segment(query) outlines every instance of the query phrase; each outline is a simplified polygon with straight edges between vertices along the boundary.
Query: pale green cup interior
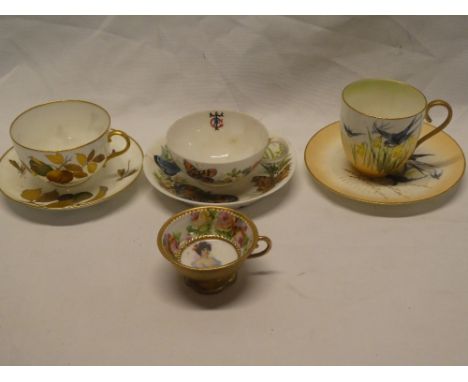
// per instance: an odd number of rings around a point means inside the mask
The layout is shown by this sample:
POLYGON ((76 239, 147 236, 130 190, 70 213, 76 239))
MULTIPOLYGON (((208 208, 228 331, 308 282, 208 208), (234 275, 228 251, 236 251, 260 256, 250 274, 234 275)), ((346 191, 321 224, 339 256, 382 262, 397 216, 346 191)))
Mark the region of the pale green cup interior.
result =
POLYGON ((372 117, 386 119, 394 119, 410 117, 418 114, 426 108, 427 101, 424 95, 416 88, 408 84, 392 80, 376 79, 364 79, 352 83, 345 87, 342 94, 343 100, 349 107, 362 114, 372 117))

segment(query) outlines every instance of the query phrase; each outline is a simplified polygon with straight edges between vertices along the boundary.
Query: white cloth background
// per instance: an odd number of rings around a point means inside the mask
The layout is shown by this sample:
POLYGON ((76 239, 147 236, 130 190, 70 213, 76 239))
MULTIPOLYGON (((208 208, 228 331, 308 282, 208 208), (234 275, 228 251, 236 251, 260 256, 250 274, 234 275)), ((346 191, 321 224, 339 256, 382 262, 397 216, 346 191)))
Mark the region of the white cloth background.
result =
POLYGON ((144 150, 177 118, 193 111, 222 108, 243 111, 261 120, 270 129, 287 136, 295 145, 299 165, 292 183, 275 195, 243 210, 273 242, 273 250, 265 257, 248 261, 235 285, 217 296, 199 296, 186 287, 173 268, 160 256, 155 245, 156 231, 169 216, 187 207, 159 194, 142 176, 127 192, 97 207, 63 213, 34 210, 0 198, 0 364, 468 364, 468 193, 464 181, 455 193, 421 205, 393 208, 371 207, 340 199, 321 190, 308 175, 302 159, 307 140, 323 126, 338 119, 341 89, 349 82, 364 77, 396 78, 418 86, 430 99, 443 98, 453 105, 455 118, 447 130, 466 151, 468 143, 468 17, 328 17, 0 17, 0 148, 2 153, 11 146, 8 129, 13 118, 28 107, 49 100, 75 98, 91 100, 107 108, 113 117, 113 127, 125 130, 141 144, 144 150))

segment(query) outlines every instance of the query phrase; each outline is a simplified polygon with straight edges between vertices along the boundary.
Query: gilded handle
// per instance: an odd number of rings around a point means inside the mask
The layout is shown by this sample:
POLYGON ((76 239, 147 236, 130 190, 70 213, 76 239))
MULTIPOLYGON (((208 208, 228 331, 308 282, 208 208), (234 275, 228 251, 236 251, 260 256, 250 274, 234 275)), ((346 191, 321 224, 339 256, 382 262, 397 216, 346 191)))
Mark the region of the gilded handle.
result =
POLYGON ((258 241, 263 241, 266 243, 266 247, 262 250, 259 252, 250 254, 248 258, 252 258, 261 256, 265 254, 270 250, 272 246, 272 242, 271 239, 265 236, 259 236, 258 239, 258 241))
POLYGON ((444 129, 450 122, 452 118, 453 112, 451 107, 446 101, 442 100, 434 100, 429 102, 426 109, 425 114, 425 118, 428 122, 432 122, 432 119, 429 114, 430 109, 436 106, 441 106, 447 108, 447 115, 445 120, 435 129, 429 133, 419 139, 416 145, 416 147, 444 129))
POLYGON ((118 151, 113 150, 107 157, 106 159, 106 163, 111 159, 123 154, 128 150, 131 144, 131 142, 129 136, 124 132, 120 130, 111 130, 108 135, 108 142, 111 142, 113 136, 119 136, 123 138, 125 140, 126 144, 124 148, 122 150, 118 151))

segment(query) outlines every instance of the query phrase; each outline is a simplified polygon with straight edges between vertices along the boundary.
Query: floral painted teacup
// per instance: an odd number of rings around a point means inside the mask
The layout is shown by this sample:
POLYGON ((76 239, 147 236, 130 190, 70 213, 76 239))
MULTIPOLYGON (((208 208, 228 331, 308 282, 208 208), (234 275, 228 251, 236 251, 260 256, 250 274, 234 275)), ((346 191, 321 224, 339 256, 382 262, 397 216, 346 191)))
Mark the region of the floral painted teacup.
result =
POLYGON ((126 133, 119 130, 110 129, 111 118, 108 112, 101 107, 90 102, 78 100, 67 100, 47 103, 30 108, 18 116, 12 123, 10 129, 10 135, 19 158, 27 170, 36 175, 41 179, 59 186, 74 186, 87 180, 96 174, 105 164, 109 160, 126 152, 130 146, 130 140, 126 133), (118 136, 124 139, 125 145, 121 150, 109 152, 109 143, 113 136, 118 136))
POLYGON ((208 207, 199 207, 186 210, 171 217, 160 229, 157 238, 158 247, 163 256, 174 265, 179 272, 184 276, 188 284, 200 293, 217 293, 235 281, 237 271, 246 259, 260 256, 268 252, 271 247, 271 240, 264 236, 259 236, 255 225, 247 216, 228 208, 212 206, 208 207), (258 246, 257 241, 264 241, 266 245, 265 249, 255 253, 252 251, 258 246))
POLYGON ((194 113, 177 120, 169 129, 166 136, 168 149, 174 161, 180 169, 193 179, 203 184, 225 186, 237 181, 249 175, 260 162, 269 142, 269 133, 262 123, 250 116, 242 113, 230 111, 207 111, 194 113))
POLYGON ((411 85, 393 80, 377 79, 364 79, 352 83, 345 87, 342 93, 341 122, 341 136, 343 145, 347 158, 356 169, 368 176, 379 177, 404 171, 405 164, 413 153, 416 147, 442 130, 448 125, 452 117, 452 109, 446 101, 440 100, 434 100, 428 103, 423 93, 411 85), (428 112, 435 106, 444 106, 447 110, 448 114, 444 122, 434 130, 421 138, 419 136, 424 119, 432 122, 428 112))

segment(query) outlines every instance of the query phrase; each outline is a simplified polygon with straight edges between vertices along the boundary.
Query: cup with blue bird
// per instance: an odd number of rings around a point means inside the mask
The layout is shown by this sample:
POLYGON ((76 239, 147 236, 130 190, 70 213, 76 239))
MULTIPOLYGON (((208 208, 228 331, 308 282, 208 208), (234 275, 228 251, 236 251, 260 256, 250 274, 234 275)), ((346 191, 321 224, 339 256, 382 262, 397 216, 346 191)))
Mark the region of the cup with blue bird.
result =
POLYGON ((354 168, 365 175, 372 177, 380 177, 393 174, 397 174, 403 171, 406 163, 418 146, 441 131, 450 123, 452 116, 452 108, 446 101, 438 99, 429 102, 421 91, 409 84, 398 81, 386 79, 362 79, 347 85, 342 92, 342 99, 340 120, 342 144, 347 158, 354 168), (444 121, 429 133, 420 138, 420 133, 424 121, 433 122, 428 112, 435 106, 444 107, 447 111, 447 115, 444 121))

